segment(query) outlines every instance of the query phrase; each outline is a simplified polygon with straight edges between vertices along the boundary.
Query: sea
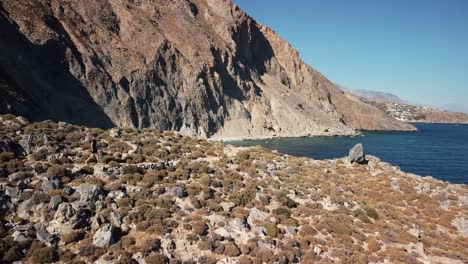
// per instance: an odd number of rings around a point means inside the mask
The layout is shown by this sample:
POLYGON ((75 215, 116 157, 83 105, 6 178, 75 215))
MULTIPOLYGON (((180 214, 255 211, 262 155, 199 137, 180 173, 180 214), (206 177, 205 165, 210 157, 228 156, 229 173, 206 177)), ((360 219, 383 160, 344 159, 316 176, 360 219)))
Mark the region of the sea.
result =
POLYGON ((303 138, 288 138, 261 140, 231 141, 225 143, 237 146, 253 146, 260 145, 272 150, 276 150, 280 153, 317 159, 329 159, 345 157, 353 146, 358 143, 363 143, 365 153, 378 157, 384 161, 400 167, 403 171, 412 173, 422 176, 429 176, 455 184, 468 184, 468 124, 437 124, 413 123, 419 130, 415 132, 362 132, 362 135, 354 137, 325 137, 303 138))

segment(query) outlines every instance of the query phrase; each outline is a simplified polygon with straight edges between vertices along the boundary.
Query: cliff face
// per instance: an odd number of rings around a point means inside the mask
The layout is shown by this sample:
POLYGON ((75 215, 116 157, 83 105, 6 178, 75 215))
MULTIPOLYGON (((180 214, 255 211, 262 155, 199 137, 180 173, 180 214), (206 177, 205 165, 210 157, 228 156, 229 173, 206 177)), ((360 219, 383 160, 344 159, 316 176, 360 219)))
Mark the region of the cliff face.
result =
POLYGON ((362 102, 349 99, 326 78, 305 64, 294 49, 270 29, 257 23, 230 1, 206 0, 175 1, 153 0, 114 1, 100 0, 73 0, 31 1, 5 0, 0 3, 0 82, 1 112, 11 112, 35 119, 54 119, 92 126, 107 127, 115 126, 148 127, 164 130, 178 130, 190 135, 224 138, 237 137, 296 136, 331 134, 353 134, 353 129, 386 130, 413 130, 412 126, 392 119, 379 110, 362 102))

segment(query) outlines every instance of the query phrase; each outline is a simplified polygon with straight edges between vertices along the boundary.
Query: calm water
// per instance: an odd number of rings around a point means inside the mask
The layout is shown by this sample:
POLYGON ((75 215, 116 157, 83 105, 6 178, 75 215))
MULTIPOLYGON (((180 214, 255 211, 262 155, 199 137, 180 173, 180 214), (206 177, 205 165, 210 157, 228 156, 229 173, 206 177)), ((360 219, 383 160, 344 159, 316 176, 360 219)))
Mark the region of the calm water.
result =
POLYGON ((363 143, 366 154, 370 154, 378 157, 382 160, 401 167, 404 171, 413 173, 423 176, 431 176, 445 181, 468 184, 468 124, 415 124, 420 131, 414 133, 402 132, 364 132, 363 136, 353 137, 313 138, 300 138, 251 141, 235 141, 227 143, 239 146, 249 146, 260 145, 286 154, 309 157, 316 159, 328 159, 347 156, 349 149, 358 143, 363 143))

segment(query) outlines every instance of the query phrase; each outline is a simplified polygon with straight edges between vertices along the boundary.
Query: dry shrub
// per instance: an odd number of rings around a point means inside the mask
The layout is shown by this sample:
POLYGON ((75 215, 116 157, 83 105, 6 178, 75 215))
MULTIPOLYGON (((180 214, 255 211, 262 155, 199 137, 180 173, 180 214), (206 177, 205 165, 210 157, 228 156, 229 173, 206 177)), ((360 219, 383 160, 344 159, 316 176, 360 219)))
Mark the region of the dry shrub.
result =
POLYGON ((69 233, 63 236, 62 235, 61 241, 66 244, 68 244, 82 240, 85 236, 85 232, 82 230, 74 230, 69 233))
POLYGON ((203 221, 197 221, 192 224, 192 229, 193 233, 198 235, 203 236, 207 234, 208 228, 207 224, 203 221))
POLYGON ((224 250, 224 254, 230 257, 235 257, 240 255, 240 251, 238 247, 234 244, 230 243, 231 244, 226 245, 224 250))
POLYGON ((0 153, 0 162, 4 162, 9 161, 15 158, 15 154, 11 152, 4 152, 0 153))

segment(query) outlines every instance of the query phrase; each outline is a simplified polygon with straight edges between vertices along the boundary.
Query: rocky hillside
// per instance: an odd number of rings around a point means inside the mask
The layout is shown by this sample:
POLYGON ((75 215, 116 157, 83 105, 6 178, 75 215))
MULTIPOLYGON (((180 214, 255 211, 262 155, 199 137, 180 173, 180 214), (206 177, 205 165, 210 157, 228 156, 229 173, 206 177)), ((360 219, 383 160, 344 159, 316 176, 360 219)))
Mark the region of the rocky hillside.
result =
POLYGON ((348 99, 339 88, 303 62, 296 51, 272 30, 259 24, 228 0, 113 0, 2 0, 0 4, 0 112, 20 114, 34 120, 50 119, 103 128, 116 126, 120 127, 155 128, 159 130, 176 130, 188 135, 223 138, 353 134, 355 129, 384 130, 414 130, 412 126, 388 117, 381 111, 362 102, 348 99))
POLYGON ((261 148, 238 148, 191 138, 172 132, 159 133, 148 129, 93 129, 62 123, 29 123, 23 118, 0 115, 0 262, 5 263, 22 260, 32 263, 162 263, 421 263, 466 263, 468 259, 468 186, 455 185, 402 172, 396 167, 368 155, 368 165, 352 164, 346 159, 320 161, 283 155, 261 148), (90 136, 96 136, 102 158, 100 163, 84 164, 90 153, 86 139, 90 136))
POLYGON ((468 114, 464 113, 455 112, 451 112, 446 110, 430 107, 413 105, 401 102, 400 103, 392 101, 370 98, 368 96, 360 97, 358 95, 360 101, 374 106, 385 112, 388 115, 396 119, 407 122, 439 123, 468 123, 468 114))

